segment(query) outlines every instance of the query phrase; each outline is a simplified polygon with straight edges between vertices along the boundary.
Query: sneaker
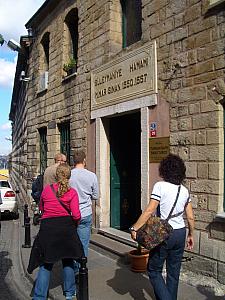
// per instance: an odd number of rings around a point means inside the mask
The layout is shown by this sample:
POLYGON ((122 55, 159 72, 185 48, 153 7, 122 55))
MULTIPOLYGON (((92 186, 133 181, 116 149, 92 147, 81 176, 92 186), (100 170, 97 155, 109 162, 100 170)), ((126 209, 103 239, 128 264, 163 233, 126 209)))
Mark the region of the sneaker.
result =
POLYGON ((65 299, 68 300, 77 300, 76 295, 72 295, 74 296, 66 296, 65 299))

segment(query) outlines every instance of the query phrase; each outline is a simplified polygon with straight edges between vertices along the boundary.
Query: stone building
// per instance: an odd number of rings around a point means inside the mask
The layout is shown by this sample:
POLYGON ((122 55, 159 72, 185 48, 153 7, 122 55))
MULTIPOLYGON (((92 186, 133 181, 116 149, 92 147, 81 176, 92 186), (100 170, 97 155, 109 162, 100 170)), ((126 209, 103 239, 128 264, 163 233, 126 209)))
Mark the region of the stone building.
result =
POLYGON ((225 9, 223 0, 163 0, 123 1, 115 0, 59 1, 47 0, 26 24, 28 35, 21 37, 21 51, 19 55, 13 93, 10 116, 13 126, 12 179, 17 187, 21 189, 21 200, 28 202, 32 178, 44 170, 53 160, 54 154, 59 151, 66 153, 71 165, 74 149, 84 148, 87 153, 88 168, 97 172, 100 188, 100 198, 93 209, 95 218, 94 226, 102 232, 125 241, 128 234, 125 232, 147 205, 152 186, 158 179, 158 162, 169 152, 179 154, 185 161, 187 169, 186 185, 190 191, 196 217, 195 248, 189 255, 193 258, 188 266, 193 270, 215 278, 225 284, 224 148, 224 105, 225 87, 224 80, 225 58, 225 9))

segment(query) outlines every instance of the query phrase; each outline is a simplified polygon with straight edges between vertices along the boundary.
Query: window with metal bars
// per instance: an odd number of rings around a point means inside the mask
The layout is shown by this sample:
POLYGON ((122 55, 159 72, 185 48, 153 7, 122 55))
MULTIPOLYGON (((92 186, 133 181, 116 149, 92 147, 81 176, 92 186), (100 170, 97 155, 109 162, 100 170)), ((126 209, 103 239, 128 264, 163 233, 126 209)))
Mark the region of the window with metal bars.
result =
POLYGON ((45 170, 47 167, 47 127, 44 127, 39 129, 40 148, 40 174, 43 174, 45 170))
POLYGON ((138 41, 141 40, 142 32, 142 1, 140 0, 121 0, 122 14, 122 26, 123 44, 123 48, 125 48, 138 41))
POLYGON ((70 165, 70 123, 68 122, 63 123, 59 124, 60 138, 60 152, 66 155, 67 159, 67 161, 70 165))

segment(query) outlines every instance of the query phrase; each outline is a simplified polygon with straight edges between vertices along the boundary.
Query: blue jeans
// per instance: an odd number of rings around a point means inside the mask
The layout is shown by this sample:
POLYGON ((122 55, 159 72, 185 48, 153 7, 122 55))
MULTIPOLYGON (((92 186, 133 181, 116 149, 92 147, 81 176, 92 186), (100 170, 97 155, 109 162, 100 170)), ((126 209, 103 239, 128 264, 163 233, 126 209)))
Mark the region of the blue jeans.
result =
POLYGON ((175 229, 172 233, 168 240, 161 245, 152 250, 149 257, 148 268, 148 272, 149 278, 154 290, 156 300, 177 300, 177 295, 179 279, 181 265, 185 244, 186 232, 186 228, 180 229, 175 229), (166 282, 162 275, 163 265, 166 260, 166 273, 167 271, 166 282))
MULTIPOLYGON (((89 256, 88 255, 88 250, 91 233, 92 221, 92 215, 88 215, 88 216, 82 218, 77 228, 77 232, 83 247, 85 257, 89 256)), ((79 265, 76 261, 74 265, 75 273, 76 275, 79 271, 79 265)))
MULTIPOLYGON (((37 277, 35 282, 35 286, 34 291, 33 300, 43 300, 47 299, 48 290, 49 286, 50 276, 53 266, 53 264, 49 263, 43 264, 45 265, 40 266, 37 277)), ((72 299, 72 296, 76 295, 76 290, 74 273, 73 264, 73 259, 62 259, 63 268, 64 294, 67 300, 68 299, 72 299)))

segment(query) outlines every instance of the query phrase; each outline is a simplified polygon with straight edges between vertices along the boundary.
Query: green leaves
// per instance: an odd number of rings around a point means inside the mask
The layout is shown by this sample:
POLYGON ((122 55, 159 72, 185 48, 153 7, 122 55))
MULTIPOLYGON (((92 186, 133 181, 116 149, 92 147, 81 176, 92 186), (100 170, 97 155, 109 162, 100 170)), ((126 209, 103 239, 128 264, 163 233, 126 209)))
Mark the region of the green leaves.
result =
POLYGON ((74 58, 70 58, 69 62, 68 63, 63 65, 63 70, 68 73, 69 72, 75 68, 77 63, 75 59, 74 58))

